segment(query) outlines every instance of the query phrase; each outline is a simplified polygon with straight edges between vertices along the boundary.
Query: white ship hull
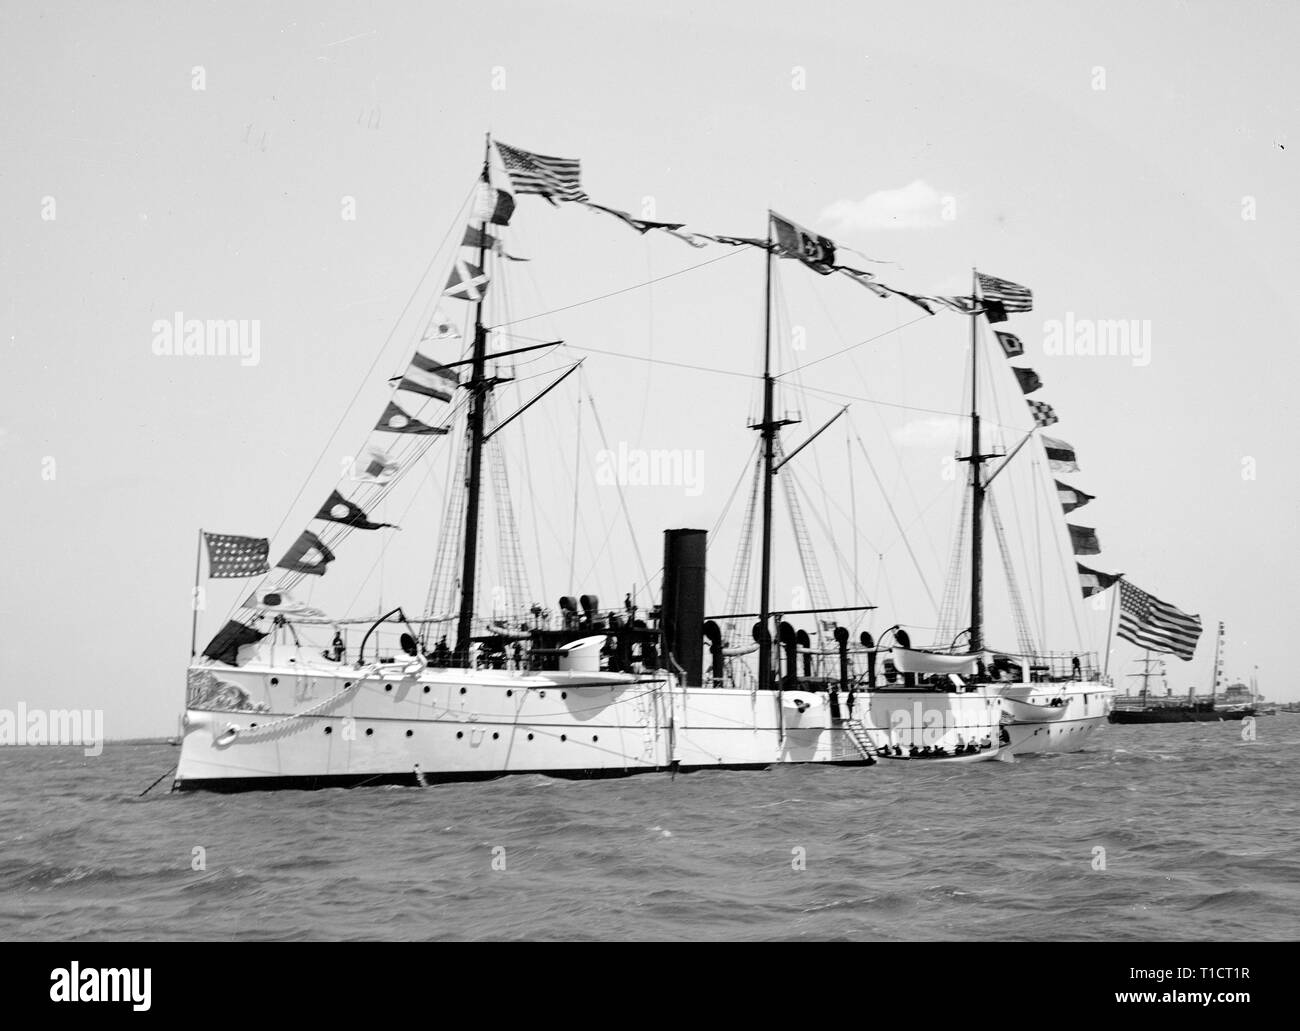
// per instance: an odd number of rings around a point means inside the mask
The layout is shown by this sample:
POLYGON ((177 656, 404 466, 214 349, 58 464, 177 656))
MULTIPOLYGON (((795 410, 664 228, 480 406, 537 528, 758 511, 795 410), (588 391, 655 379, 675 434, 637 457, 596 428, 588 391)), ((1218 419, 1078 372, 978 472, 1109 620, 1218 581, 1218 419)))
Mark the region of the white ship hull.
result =
MULTIPOLYGON (((832 718, 824 695, 704 688, 684 688, 661 677, 589 672, 543 672, 384 667, 368 670, 279 663, 274 666, 195 666, 175 787, 237 790, 486 779, 516 772, 592 778, 671 769, 760 768, 781 762, 861 764, 868 762, 842 721, 832 718), (208 689, 194 691, 196 677, 208 689)), ((873 745, 950 751, 974 743, 988 746, 966 758, 995 757, 1002 709, 999 696, 991 689, 959 694, 917 691, 860 693, 856 713, 873 745)))
POLYGON ((1040 753, 1063 753, 1081 750, 1098 729, 1107 723, 1116 693, 1114 689, 1097 681, 1072 681, 1020 684, 1002 688, 1002 693, 1008 721, 1003 726, 1010 741, 1003 747, 1013 755, 1040 753), (1059 700, 1065 704, 1052 705, 1059 700))

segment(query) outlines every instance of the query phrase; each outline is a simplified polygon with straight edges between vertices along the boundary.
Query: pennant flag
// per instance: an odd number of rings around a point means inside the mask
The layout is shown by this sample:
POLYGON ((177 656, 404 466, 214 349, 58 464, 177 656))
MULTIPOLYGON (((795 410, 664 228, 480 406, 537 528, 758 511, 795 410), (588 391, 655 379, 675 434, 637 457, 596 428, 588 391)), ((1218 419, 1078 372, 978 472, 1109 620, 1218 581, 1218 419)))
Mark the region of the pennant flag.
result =
POLYGON ((248 597, 241 607, 246 609, 296 615, 305 618, 321 618, 326 615, 322 610, 316 609, 294 599, 286 590, 276 588, 256 592, 248 597))
POLYGON ((925 296, 926 300, 933 302, 960 314, 970 315, 976 310, 975 305, 971 298, 962 296, 925 296))
POLYGON ((1004 312, 1027 312, 1032 310, 1032 291, 1027 287, 993 276, 977 273, 980 295, 986 301, 992 301, 1000 304, 1004 312))
POLYGON ((394 524, 370 522, 364 511, 357 505, 343 498, 335 489, 315 517, 318 519, 341 523, 359 529, 370 530, 388 527, 399 528, 394 524))
POLYGON ((222 629, 212 639, 203 651, 203 656, 232 665, 238 665, 239 650, 246 646, 256 644, 265 637, 266 633, 254 629, 234 620, 229 620, 222 629))
POLYGON ((457 374, 439 363, 417 352, 413 356, 411 364, 399 383, 398 388, 446 402, 450 401, 459 383, 457 374))
POLYGON ((906 299, 930 315, 935 314, 935 308, 931 306, 931 299, 927 297, 911 294, 901 290, 889 288, 890 292, 906 299))
POLYGON ((1023 393, 1027 395, 1041 388, 1043 384, 1040 378, 1033 369, 1017 367, 1012 367, 1023 393))
POLYGON ((466 227, 465 235, 462 241, 462 246, 491 251, 508 260, 518 262, 531 260, 529 259, 516 257, 505 252, 501 241, 481 227, 471 224, 466 227))
POLYGON ((376 484, 385 484, 395 478, 401 466, 382 450, 373 447, 368 449, 366 454, 354 462, 350 479, 357 482, 364 482, 376 484))
POLYGON ((327 564, 334 560, 335 556, 312 531, 303 531, 299 538, 284 556, 277 564, 277 568, 282 568, 311 575, 324 575, 327 564))
POLYGON ((436 434, 444 434, 448 432, 448 427, 436 427, 425 424, 409 416, 395 403, 391 400, 374 429, 394 433, 431 435, 436 434))
POLYGON ((1026 400, 1037 426, 1044 427, 1057 423, 1059 420, 1051 406, 1044 402, 1033 400, 1026 400))
MULTIPOLYGON (((706 246, 710 238, 701 234, 697 234, 665 226, 661 230, 669 235, 681 240, 691 246, 698 249, 706 246)), ((765 248, 765 241, 763 245, 765 248)))
POLYGON ((516 194, 540 194, 553 203, 556 199, 568 201, 585 201, 589 199, 580 187, 580 162, 575 159, 566 159, 533 153, 493 141, 516 194))
POLYGON ((768 245, 765 239, 726 235, 692 234, 699 238, 732 246, 752 246, 766 250, 768 245))
POLYGON ((889 288, 878 282, 873 274, 842 265, 837 266, 837 270, 844 274, 879 297, 888 299, 893 292, 889 288))
POLYGON ((1092 555, 1099 554, 1101 550, 1095 529, 1066 523, 1070 534, 1073 550, 1076 555, 1092 555))
POLYGON ((1202 629, 1200 616, 1186 614, 1123 580, 1120 585, 1120 607, 1117 632, 1120 637, 1143 648, 1164 653, 1172 653, 1185 660, 1191 660, 1202 629))
POLYGON ((1058 499, 1062 505, 1063 510, 1066 514, 1085 505, 1096 497, 1089 495, 1060 481, 1054 481, 1058 495, 1058 499))
POLYGON ((661 222, 635 218, 627 212, 588 201, 582 201, 584 205, 590 209, 606 213, 616 218, 643 235, 651 229, 669 229, 676 230, 684 228, 684 224, 680 223, 661 222))
POLYGON ((439 306, 435 311, 420 340, 460 338, 461 334, 452 321, 439 306))
POLYGON ((1091 569, 1079 563, 1076 563, 1080 581, 1083 597, 1087 598, 1106 590, 1122 577, 1118 574, 1109 574, 1091 569))
POLYGON ((786 257, 799 260, 822 275, 828 275, 835 270, 835 244, 827 238, 811 232, 773 212, 769 212, 772 228, 775 235, 775 250, 786 257))
POLYGON ((479 221, 500 225, 509 225, 515 206, 514 197, 508 192, 483 183, 478 188, 471 217, 479 221))
POLYGON ((1024 355, 1024 348, 1022 342, 1014 335, 1010 333, 999 331, 994 331, 994 334, 1008 359, 1018 357, 1024 355))
POLYGON ((1045 449, 1050 469, 1055 472, 1078 472, 1079 468, 1073 446, 1061 440, 1044 436, 1041 439, 1045 449))
POLYGON ((209 578, 238 578, 259 575, 269 572, 267 561, 269 552, 269 539, 204 532, 209 560, 209 578))
POLYGON ((463 259, 458 259, 452 271, 444 291, 445 296, 472 301, 481 301, 486 291, 488 278, 483 269, 463 259))

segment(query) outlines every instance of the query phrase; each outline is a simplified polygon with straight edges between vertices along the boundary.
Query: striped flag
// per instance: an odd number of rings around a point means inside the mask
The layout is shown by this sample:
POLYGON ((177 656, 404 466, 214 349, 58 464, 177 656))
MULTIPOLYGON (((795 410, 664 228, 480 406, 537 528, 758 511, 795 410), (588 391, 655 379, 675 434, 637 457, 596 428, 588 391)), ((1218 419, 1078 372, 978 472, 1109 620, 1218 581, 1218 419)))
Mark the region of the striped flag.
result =
POLYGON ((589 196, 580 187, 580 162, 576 159, 567 159, 532 153, 494 140, 495 146, 516 193, 542 195, 554 203, 556 199, 568 201, 587 201, 589 196))
POLYGON ((1033 400, 1027 400, 1027 404, 1037 426, 1042 427, 1053 425, 1059 421, 1052 407, 1044 402, 1033 400))
POLYGON ((1049 467, 1052 471, 1066 473, 1079 471, 1075 451, 1071 445, 1061 440, 1043 435, 1041 439, 1047 456, 1049 467))
POLYGON ((1095 496, 1089 495, 1075 488, 1060 481, 1054 481, 1059 500, 1065 513, 1069 513, 1093 500, 1095 496))
POLYGON ((398 384, 398 388, 449 403, 459 383, 457 374, 439 363, 416 352, 408 369, 398 384))
POLYGON ((1200 617, 1187 614, 1123 580, 1120 586, 1120 608, 1117 634, 1131 643, 1152 651, 1173 654, 1184 660, 1191 660, 1202 629, 1200 617))
POLYGON ((993 276, 977 272, 977 277, 982 299, 995 302, 1006 312, 1027 312, 1032 310, 1032 293, 1030 288, 993 276))

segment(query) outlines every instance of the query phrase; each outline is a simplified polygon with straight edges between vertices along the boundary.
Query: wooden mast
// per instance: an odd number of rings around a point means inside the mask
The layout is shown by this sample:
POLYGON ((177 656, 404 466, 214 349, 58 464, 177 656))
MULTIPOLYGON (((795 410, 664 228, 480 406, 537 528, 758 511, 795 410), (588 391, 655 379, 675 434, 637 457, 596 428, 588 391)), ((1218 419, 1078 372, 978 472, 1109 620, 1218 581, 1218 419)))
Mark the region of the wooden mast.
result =
MULTIPOLYGON (((457 664, 469 665, 476 589, 477 555, 485 413, 486 406, 494 381, 485 375, 487 334, 483 322, 484 306, 487 284, 486 279, 479 285, 479 296, 476 303, 471 375, 470 382, 463 384, 470 393, 470 405, 466 431, 469 450, 469 468, 466 482, 467 492, 460 604, 454 657, 457 664)), ((480 224, 479 255, 479 269, 486 273, 487 221, 485 217, 480 224)), ((485 185, 490 185, 490 133, 486 136, 482 180, 485 185)))
POLYGON ((971 359, 971 452, 969 459, 971 471, 972 505, 971 521, 972 551, 970 610, 970 647, 972 652, 983 651, 983 538, 982 509, 985 491, 982 475, 982 464, 984 457, 981 453, 980 418, 978 407, 978 319, 980 314, 977 295, 978 284, 976 270, 972 268, 971 359))
POLYGON ((771 580, 772 492, 775 427, 773 410, 774 394, 774 382, 771 371, 772 220, 770 210, 767 219, 767 231, 765 257, 764 375, 763 382, 763 416, 758 428, 761 434, 763 454, 762 524, 761 539, 760 614, 758 687, 760 691, 769 689, 772 685, 772 643, 770 598, 771 580))

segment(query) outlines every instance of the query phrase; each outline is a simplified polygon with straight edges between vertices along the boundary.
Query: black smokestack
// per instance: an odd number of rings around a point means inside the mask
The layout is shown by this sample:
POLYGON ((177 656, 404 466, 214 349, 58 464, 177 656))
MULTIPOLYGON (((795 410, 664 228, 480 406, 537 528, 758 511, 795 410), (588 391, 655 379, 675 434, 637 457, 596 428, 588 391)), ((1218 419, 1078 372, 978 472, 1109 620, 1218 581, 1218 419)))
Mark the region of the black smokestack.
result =
POLYGON ((704 628, 704 609, 707 531, 695 529, 674 529, 665 531, 661 626, 666 650, 684 671, 685 685, 702 687, 704 628))

